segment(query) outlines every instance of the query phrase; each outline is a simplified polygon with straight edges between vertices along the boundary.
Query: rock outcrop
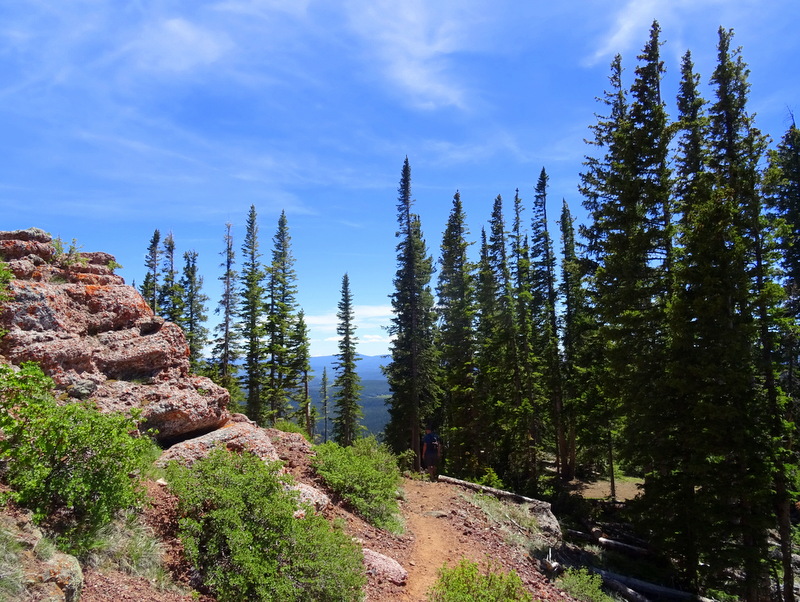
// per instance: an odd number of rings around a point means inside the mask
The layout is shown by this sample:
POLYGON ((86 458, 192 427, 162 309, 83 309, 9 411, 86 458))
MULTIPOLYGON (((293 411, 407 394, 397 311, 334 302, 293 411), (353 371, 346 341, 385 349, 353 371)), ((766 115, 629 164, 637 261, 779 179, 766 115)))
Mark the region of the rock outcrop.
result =
POLYGON ((93 400, 102 411, 128 411, 133 408, 141 408, 146 428, 156 429, 159 441, 172 441, 216 429, 228 421, 229 393, 208 379, 190 375, 187 342, 179 327, 155 315, 138 292, 113 273, 114 257, 106 253, 63 252, 47 233, 37 229, 0 233, 0 259, 6 263, 14 277, 10 284, 11 299, 0 307, 0 329, 8 331, 0 341, 0 360, 14 364, 36 361, 53 380, 62 397, 78 400, 93 400))

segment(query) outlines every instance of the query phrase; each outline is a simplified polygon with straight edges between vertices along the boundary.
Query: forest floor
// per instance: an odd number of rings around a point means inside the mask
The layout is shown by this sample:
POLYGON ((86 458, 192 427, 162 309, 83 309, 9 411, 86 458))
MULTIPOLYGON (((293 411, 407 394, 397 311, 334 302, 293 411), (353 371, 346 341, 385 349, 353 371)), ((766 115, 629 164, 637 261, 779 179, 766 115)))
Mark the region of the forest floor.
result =
MULTIPOLYGON (((475 494, 452 484, 405 478, 403 483, 400 506, 405 528, 402 534, 393 534, 373 527, 351 512, 337 498, 325 513, 328 518, 342 520, 348 533, 362 545, 396 560, 409 572, 405 584, 396 584, 369 574, 365 597, 369 601, 387 601, 416 602, 425 600, 443 565, 456 565, 463 557, 485 566, 490 563, 494 570, 515 571, 537 601, 572 600, 541 572, 539 560, 531 556, 529 548, 510 543, 506 527, 487 515, 475 502, 475 494)), ((200 596, 189 587, 191 571, 184 561, 177 535, 177 518, 174 500, 165 487, 151 482, 148 486, 149 505, 143 517, 164 543, 166 566, 177 582, 183 584, 185 593, 163 591, 145 579, 118 572, 86 569, 82 602, 186 602, 193 600, 214 602, 211 596, 200 596)), ((282 458, 295 479, 323 489, 309 465, 309 458, 285 450, 282 458)), ((605 497, 603 481, 575 485, 586 497, 605 497)), ((635 493, 635 486, 627 491, 620 482, 617 488, 618 498, 635 493)))

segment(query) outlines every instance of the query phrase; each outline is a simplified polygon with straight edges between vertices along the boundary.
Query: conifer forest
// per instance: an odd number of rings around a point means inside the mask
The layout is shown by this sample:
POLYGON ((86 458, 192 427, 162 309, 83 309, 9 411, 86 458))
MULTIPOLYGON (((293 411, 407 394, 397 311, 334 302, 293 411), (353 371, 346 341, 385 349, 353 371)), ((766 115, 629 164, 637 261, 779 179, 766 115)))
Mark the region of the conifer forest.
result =
MULTIPOLYGON (((794 121, 778 141, 761 134, 748 101, 750 71, 730 29, 719 28, 716 66, 712 73, 696 73, 690 51, 678 65, 666 65, 660 53, 660 27, 655 21, 638 57, 625 66, 619 54, 611 63, 606 90, 598 91, 597 118, 589 127, 579 193, 587 219, 580 224, 565 200, 559 215, 547 215, 550 202, 574 191, 551 192, 546 167, 539 173, 532 198, 495 198, 485 213, 491 216, 480 232, 470 232, 458 191, 454 193, 447 224, 423 224, 415 208, 410 160, 402 162, 397 197, 396 269, 391 300, 393 319, 387 327, 393 339, 383 368, 391 393, 384 439, 397 454, 412 450, 419 469, 421 435, 429 424, 441 435, 444 447, 443 473, 466 480, 494 477, 508 489, 528 496, 556 496, 558 485, 593 470, 609 477, 613 499, 615 480, 622 473, 642 478, 641 492, 631 506, 637 530, 662 556, 671 560, 684 585, 696 593, 722 587, 736 574, 741 599, 758 600, 780 581, 783 601, 793 600, 792 523, 798 496, 797 423, 800 295, 800 133, 794 121), (666 69, 679 84, 676 99, 661 96, 666 69)), ((224 230, 219 277, 224 292, 215 308, 217 326, 207 330, 208 306, 193 251, 184 254, 182 271, 172 235, 155 231, 146 253, 147 276, 138 289, 156 313, 184 327, 194 369, 228 388, 245 413, 262 426, 291 421, 317 437, 332 423, 332 438, 347 446, 359 435, 358 341, 348 274, 343 274, 338 315, 339 354, 332 375, 323 375, 323 406, 311 404, 308 329, 296 299, 297 285, 288 219, 282 214, 267 246, 253 205, 242 242, 233 241, 230 223, 224 230)))

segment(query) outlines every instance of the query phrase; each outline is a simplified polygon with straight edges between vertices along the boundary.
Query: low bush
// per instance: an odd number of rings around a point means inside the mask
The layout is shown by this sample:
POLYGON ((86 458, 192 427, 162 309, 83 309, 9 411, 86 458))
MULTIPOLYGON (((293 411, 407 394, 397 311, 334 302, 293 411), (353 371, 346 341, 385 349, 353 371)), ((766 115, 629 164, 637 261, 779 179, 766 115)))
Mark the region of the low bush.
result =
POLYGON ((334 442, 328 442, 317 446, 313 465, 326 484, 363 518, 378 527, 397 532, 402 531, 397 498, 397 491, 402 479, 395 457, 385 445, 379 444, 373 436, 356 440, 352 446, 343 447, 334 442))
POLYGON ((235 454, 221 448, 188 467, 173 462, 166 470, 171 489, 177 496, 180 519, 179 532, 188 559, 195 567, 204 583, 220 602, 247 600, 251 601, 360 600, 365 579, 362 552, 349 536, 309 510, 304 518, 294 518, 298 508, 296 496, 286 489, 287 478, 279 474, 280 463, 268 464, 250 453, 235 454))
POLYGON ((498 567, 488 562, 482 571, 476 562, 463 558, 458 564, 452 567, 444 566, 439 570, 438 578, 428 593, 428 602, 531 602, 534 598, 525 588, 518 574, 513 571, 507 573, 500 571, 498 567))
POLYGON ((12 489, 10 496, 19 504, 32 510, 34 521, 52 531, 61 550, 82 556, 91 548, 98 529, 109 522, 119 510, 135 506, 144 498, 136 476, 146 467, 153 444, 149 438, 139 435, 134 418, 120 414, 103 414, 87 403, 72 403, 62 406, 57 405, 51 394, 52 382, 36 364, 26 363, 17 371, 6 365, 0 365, 0 427, 5 435, 0 440, 0 460, 7 460, 5 479, 12 489))
POLYGON ((604 593, 601 588, 602 584, 602 580, 600 576, 589 572, 586 568, 567 570, 558 580, 557 585, 575 599, 584 602, 614 602, 614 598, 604 593))

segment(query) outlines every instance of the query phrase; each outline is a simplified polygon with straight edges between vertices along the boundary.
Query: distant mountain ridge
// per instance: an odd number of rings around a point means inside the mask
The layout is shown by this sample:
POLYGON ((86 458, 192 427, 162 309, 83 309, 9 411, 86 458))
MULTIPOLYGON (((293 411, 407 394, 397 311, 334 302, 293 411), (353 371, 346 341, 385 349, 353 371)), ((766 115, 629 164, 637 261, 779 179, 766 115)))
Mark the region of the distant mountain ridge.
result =
MULTIPOLYGON (((389 364, 390 358, 384 355, 378 356, 369 356, 359 355, 360 359, 356 364, 356 370, 361 378, 362 389, 361 404, 364 416, 362 423, 371 434, 377 435, 382 433, 389 417, 386 401, 390 393, 388 383, 380 367, 389 364)), ((310 384, 310 394, 312 402, 317 409, 321 419, 321 397, 320 390, 323 368, 327 368, 329 404, 329 421, 334 417, 335 411, 333 404, 333 384, 336 377, 335 367, 337 356, 318 356, 310 358, 310 364, 313 372, 310 384)), ((323 433, 323 426, 321 422, 317 425, 318 433, 323 433)))
MULTIPOLYGON (((356 363, 356 370, 362 380, 386 380, 380 367, 387 365, 390 361, 389 355, 367 356, 359 354, 359 359, 356 363)), ((331 382, 334 376, 334 367, 337 361, 337 357, 333 355, 327 356, 318 356, 310 358, 310 363, 313 373, 312 382, 318 382, 322 374, 323 368, 327 366, 328 372, 328 377, 331 382)))

